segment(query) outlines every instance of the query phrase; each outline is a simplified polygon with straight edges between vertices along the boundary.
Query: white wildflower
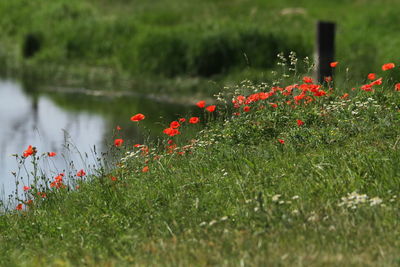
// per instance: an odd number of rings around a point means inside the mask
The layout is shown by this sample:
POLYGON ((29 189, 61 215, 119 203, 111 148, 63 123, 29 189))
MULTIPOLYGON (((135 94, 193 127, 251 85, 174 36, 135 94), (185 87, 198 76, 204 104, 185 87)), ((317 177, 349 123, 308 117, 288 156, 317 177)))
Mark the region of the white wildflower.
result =
POLYGON ((312 222, 316 222, 318 219, 318 215, 314 212, 312 212, 310 217, 308 217, 307 221, 312 222))
POLYGON ((217 223, 217 221, 215 220, 213 220, 209 222, 209 226, 211 226, 217 223))
POLYGON ((383 201, 383 200, 378 197, 373 197, 375 198, 370 199, 370 206, 373 206, 381 204, 383 201))
POLYGON ((291 213, 294 215, 298 215, 299 214, 299 210, 297 209, 293 210, 291 213))
POLYGON ((280 194, 277 194, 272 197, 272 201, 276 202, 277 201, 278 201, 281 196, 280 194))

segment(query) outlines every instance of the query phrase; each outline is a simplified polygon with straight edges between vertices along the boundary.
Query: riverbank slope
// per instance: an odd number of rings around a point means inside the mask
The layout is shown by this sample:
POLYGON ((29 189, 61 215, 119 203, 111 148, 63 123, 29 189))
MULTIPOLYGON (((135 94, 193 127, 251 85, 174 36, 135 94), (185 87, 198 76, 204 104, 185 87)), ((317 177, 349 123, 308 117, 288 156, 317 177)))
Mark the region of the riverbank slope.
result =
MULTIPOLYGON (((278 87, 245 83, 220 94, 220 104, 216 108, 205 105, 209 121, 205 129, 201 129, 194 118, 173 122, 165 131, 166 139, 157 144, 142 144, 134 147, 126 146, 130 154, 124 154, 122 141, 116 138, 114 150, 117 154, 117 167, 110 172, 103 168, 97 170, 98 174, 85 182, 85 173, 80 171, 67 182, 60 177, 48 178, 47 191, 38 193, 39 188, 28 189, 26 195, 32 202, 20 202, 21 206, 0 217, 0 261, 2 265, 63 265, 117 266, 134 264, 143 265, 157 264, 164 265, 263 265, 267 264, 308 265, 344 264, 349 265, 395 265, 399 263, 400 234, 398 225, 400 176, 400 84, 395 84, 391 78, 377 79, 353 88, 335 88, 332 84, 316 85, 309 76, 278 87), (199 131, 195 137, 183 138, 174 129, 183 133, 189 127, 199 131)), ((140 123, 144 116, 136 115, 131 123, 140 123)), ((377 73, 378 78, 394 69, 377 73)), ((26 162, 35 155, 28 152, 26 162)))

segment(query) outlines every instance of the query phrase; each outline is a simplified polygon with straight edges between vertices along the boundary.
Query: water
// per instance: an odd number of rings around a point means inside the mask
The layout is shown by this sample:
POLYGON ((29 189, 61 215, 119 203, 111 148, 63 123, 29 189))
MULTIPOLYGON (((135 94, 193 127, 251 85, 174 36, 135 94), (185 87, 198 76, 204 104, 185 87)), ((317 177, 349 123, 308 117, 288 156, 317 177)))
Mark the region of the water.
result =
POLYGON ((19 167, 13 154, 21 155, 26 148, 31 145, 36 147, 39 155, 49 152, 56 152, 58 156, 46 159, 40 166, 51 178, 59 173, 77 170, 96 164, 95 146, 98 156, 101 151, 107 151, 107 144, 111 144, 115 135, 115 128, 118 124, 123 129, 118 133, 118 137, 136 143, 144 143, 147 136, 158 136, 167 123, 186 113, 188 109, 183 106, 156 102, 147 99, 130 97, 99 97, 80 94, 50 93, 38 93, 33 89, 11 80, 0 80, 0 185, 3 190, 2 195, 4 199, 15 191, 15 178, 12 172, 18 172, 17 177, 23 177, 19 190, 25 185, 29 185, 29 172, 33 169, 28 158, 25 163, 26 169, 19 167), (138 112, 146 114, 146 118, 139 127, 128 119, 138 112), (73 166, 69 165, 73 161, 73 166))

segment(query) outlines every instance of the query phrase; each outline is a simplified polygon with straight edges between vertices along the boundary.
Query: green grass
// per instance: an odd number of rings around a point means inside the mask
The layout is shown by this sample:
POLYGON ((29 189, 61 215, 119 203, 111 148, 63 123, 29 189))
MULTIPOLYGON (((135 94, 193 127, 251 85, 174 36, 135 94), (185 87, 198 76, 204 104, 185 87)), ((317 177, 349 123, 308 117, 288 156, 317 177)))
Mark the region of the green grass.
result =
MULTIPOLYGON (((151 1, 113 1, 112 5, 108 1, 78 0, 60 1, 34 0, 1 1, 0 10, 3 15, 0 19, 0 57, 3 65, 17 73, 27 76, 42 77, 48 84, 63 81, 75 85, 75 81, 92 83, 104 89, 124 88, 139 91, 160 91, 165 94, 172 93, 189 95, 194 92, 215 92, 215 88, 206 87, 209 78, 223 83, 240 81, 251 73, 254 81, 271 80, 269 73, 275 68, 276 54, 282 52, 296 51, 300 58, 307 56, 312 57, 315 37, 315 22, 319 20, 334 21, 338 23, 337 34, 337 60, 350 69, 353 77, 359 80, 386 61, 397 57, 399 50, 398 26, 395 22, 400 2, 393 0, 367 1, 321 1, 317 0, 287 1, 240 0, 199 1, 165 0, 151 1), (40 45, 40 49, 29 58, 22 57, 27 36, 32 36, 40 45), (175 92, 175 88, 183 80, 195 85, 175 92), (158 80, 164 87, 143 84, 149 81, 158 80), (164 80, 177 79, 171 86, 165 86, 164 80), (122 78, 128 82, 122 83, 122 78)), ((348 79, 343 68, 340 80, 348 79)))
MULTIPOLYGON (((124 148, 113 148, 110 152, 120 164, 113 169, 99 168, 89 180, 72 177, 66 189, 47 188, 47 199, 34 198, 33 205, 25 210, 16 211, 13 206, 0 217, 0 264, 8 266, 18 265, 27 266, 51 265, 62 266, 86 265, 94 266, 155 265, 181 266, 194 265, 305 265, 309 266, 342 265, 351 266, 380 265, 395 266, 400 263, 399 201, 400 173, 400 92, 395 91, 392 81, 388 78, 372 92, 336 88, 325 96, 314 97, 312 102, 287 105, 286 100, 293 100, 293 95, 284 96, 279 91, 267 99, 249 103, 250 110, 238 116, 232 115, 232 96, 270 91, 271 87, 247 82, 226 90, 220 95, 221 103, 217 108, 218 117, 207 114, 209 121, 205 128, 198 133, 193 143, 192 137, 171 137, 178 146, 176 151, 187 151, 184 155, 165 152, 166 139, 150 145, 149 154, 137 153, 123 160, 124 148), (346 100, 340 97, 346 92, 350 94, 346 100), (141 172, 144 166, 149 166, 149 172, 141 172), (79 183, 79 190, 68 190, 79 183), (296 124, 299 119, 305 123, 301 127, 296 124), (277 108, 272 107, 269 103, 279 103, 277 108), (283 139, 286 143, 280 144, 277 139, 283 139)), ((202 129, 195 125, 183 125, 179 130, 183 132, 193 128, 202 129)), ((36 188, 32 188, 32 195, 36 197, 36 188)), ((47 178, 42 186, 48 187, 47 178)), ((294 89, 294 96, 300 92, 294 89)))

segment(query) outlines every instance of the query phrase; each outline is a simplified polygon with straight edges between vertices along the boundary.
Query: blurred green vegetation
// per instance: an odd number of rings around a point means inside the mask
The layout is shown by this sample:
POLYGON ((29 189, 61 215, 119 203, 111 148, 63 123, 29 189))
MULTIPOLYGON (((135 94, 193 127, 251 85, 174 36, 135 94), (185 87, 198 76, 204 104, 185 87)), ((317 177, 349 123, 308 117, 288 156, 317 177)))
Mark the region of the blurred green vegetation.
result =
MULTIPOLYGON (((155 99, 146 98, 142 96, 128 96, 124 95, 120 96, 99 96, 95 97, 78 93, 51 93, 45 94, 60 107, 71 112, 85 112, 100 115, 107 121, 107 138, 112 141, 112 135, 116 133, 115 129, 118 124, 124 131, 119 132, 118 136, 129 142, 137 143, 152 142, 160 138, 166 136, 161 132, 169 126, 169 122, 181 118, 187 118, 195 115, 204 118, 204 114, 195 106, 186 106, 155 99), (139 125, 129 120, 130 117, 138 113, 143 113, 147 117, 139 125)), ((188 131, 187 137, 193 136, 195 132, 188 131)))
POLYGON ((351 69, 353 77, 365 77, 366 73, 376 70, 383 62, 396 60, 400 47, 399 24, 395 23, 400 2, 393 0, 381 0, 377 1, 361 0, 322 1, 314 0, 287 1, 237 0, 199 1, 191 0, 123 1, 87 0, 83 1, 71 0, 50 1, 46 0, 0 1, 0 56, 3 66, 16 70, 26 67, 34 70, 34 74, 48 78, 66 76, 78 72, 71 80, 77 79, 84 80, 93 75, 93 68, 99 70, 97 76, 101 81, 106 76, 113 80, 126 77, 142 81, 146 80, 202 77, 219 81, 237 81, 243 78, 249 78, 258 81, 268 79, 268 73, 274 68, 279 52, 295 51, 299 58, 307 56, 312 57, 315 34, 315 22, 319 20, 334 21, 338 23, 337 34, 337 60, 341 62, 339 67, 351 69))

